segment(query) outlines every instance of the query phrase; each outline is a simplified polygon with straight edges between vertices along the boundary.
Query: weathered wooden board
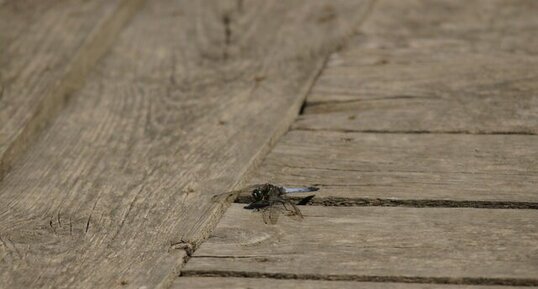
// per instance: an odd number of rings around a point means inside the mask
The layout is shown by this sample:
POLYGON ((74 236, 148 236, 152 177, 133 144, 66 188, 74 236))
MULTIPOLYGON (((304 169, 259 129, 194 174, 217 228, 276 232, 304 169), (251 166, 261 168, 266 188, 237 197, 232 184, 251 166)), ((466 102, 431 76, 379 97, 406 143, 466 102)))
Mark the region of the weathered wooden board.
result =
POLYGON ((365 48, 373 48, 390 50, 394 48, 410 48, 419 50, 428 48, 431 53, 442 53, 446 51, 463 52, 504 52, 522 55, 538 55, 538 41, 535 32, 538 27, 538 20, 535 16, 538 9, 538 3, 533 0, 516 0, 512 1, 496 0, 454 1, 438 0, 378 0, 368 19, 360 28, 361 36, 357 39, 356 44, 365 48))
MULTIPOLYGON (((515 57, 505 54, 480 55, 476 54, 454 54, 436 59, 429 56, 422 57, 411 53, 402 53, 402 55, 384 58, 390 60, 406 57, 415 62, 368 66, 352 66, 330 67, 325 69, 315 86, 303 114, 292 127, 296 129, 387 132, 439 132, 462 133, 505 133, 538 134, 538 57, 515 57)), ((369 56, 356 56, 364 59, 369 56)))
POLYGON ((170 285, 182 263, 182 254, 201 242, 219 219, 226 204, 210 202, 211 195, 233 189, 290 124, 300 107, 302 100, 330 50, 354 29, 368 9, 370 1, 168 1, 149 1, 124 31, 112 50, 97 67, 84 88, 74 96, 53 124, 12 169, 0 185, 0 257, 0 283, 9 287, 106 288, 128 283, 130 287, 164 287, 170 285))
POLYGON ((319 185, 322 189, 316 194, 321 197, 366 198, 432 200, 480 201, 538 202, 538 136, 518 135, 419 134, 344 133, 340 132, 294 130, 285 135, 266 158, 252 182, 270 182, 289 185, 319 185))
POLYGON ((335 53, 308 96, 304 114, 293 126, 298 129, 394 132, 441 132, 538 134, 538 65, 536 37, 531 36, 538 26, 535 15, 538 10, 538 3, 534 1, 413 1, 380 0, 375 6, 360 35, 340 53, 335 53))
POLYGON ((212 275, 221 276, 283 276, 288 278, 338 280, 385 280, 411 282, 478 284, 538 285, 538 233, 538 210, 526 210, 443 208, 332 207, 310 206, 300 208, 305 216, 303 223, 284 218, 273 226, 264 225, 260 216, 235 203, 227 212, 209 239, 198 249, 182 271, 182 276, 212 275))
POLYGON ((89 1, 76 0, 62 1, 47 1, 31 0, 25 1, 10 0, 0 3, 0 180, 16 159, 29 145, 36 134, 47 124, 64 105, 69 95, 82 84, 86 74, 100 57, 107 51, 122 27, 138 8, 142 1, 137 0, 89 1))
MULTIPOLYGON (((260 288, 281 288, 285 289, 289 288, 298 289, 327 289, 340 288, 344 289, 367 288, 375 289, 379 288, 396 289, 464 289, 477 288, 476 286, 456 285, 426 284, 394 283, 357 282, 335 281, 305 280, 288 280, 265 278, 247 278, 225 277, 181 277, 174 282, 172 289, 188 288, 195 289, 216 288, 220 288, 224 289, 229 288, 239 289, 260 288)), ((478 288, 485 289, 515 289, 515 287, 503 286, 485 286, 483 285, 478 288)), ((535 287, 524 287, 527 288, 537 288, 535 287)))

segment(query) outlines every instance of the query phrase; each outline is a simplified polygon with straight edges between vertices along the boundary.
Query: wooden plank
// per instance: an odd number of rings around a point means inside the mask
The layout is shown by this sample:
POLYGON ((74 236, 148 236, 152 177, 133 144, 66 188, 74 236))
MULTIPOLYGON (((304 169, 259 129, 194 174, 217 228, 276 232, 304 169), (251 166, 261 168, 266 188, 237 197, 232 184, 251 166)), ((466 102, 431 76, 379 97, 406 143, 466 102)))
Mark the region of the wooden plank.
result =
MULTIPOLYGON (((392 283, 383 282, 378 283, 370 282, 323 281, 317 280, 292 280, 264 278, 249 278, 227 277, 181 277, 176 280, 171 288, 173 289, 186 288, 196 289, 215 288, 220 288, 224 289, 229 288, 239 289, 256 288, 264 289, 265 288, 281 288, 285 289, 289 288, 306 289, 325 289, 340 288, 344 289, 365 288, 378 289, 376 288, 399 289, 460 289, 477 288, 476 286, 431 284, 392 283)), ((515 289, 515 287, 505 286, 482 286, 479 288, 486 289, 515 289)), ((525 287, 528 288, 537 288, 535 287, 525 287)))
POLYGON ((393 134, 326 132, 305 131, 295 130, 285 135, 263 162, 252 182, 270 182, 289 185, 319 185, 322 189, 316 194, 322 198, 360 198, 402 200, 502 201, 511 202, 538 202, 538 163, 537 136, 503 135, 420 134, 393 134))
POLYGON ((308 206, 301 208, 305 216, 303 223, 284 218, 275 226, 264 225, 260 216, 242 208, 241 204, 234 204, 227 212, 211 236, 195 253, 182 272, 182 276, 239 276, 260 275, 285 277, 295 279, 356 280, 362 281, 387 279, 392 281, 467 284, 528 285, 537 286, 538 257, 536 250, 538 243, 538 210, 525 210, 446 208, 333 207, 308 206))
POLYGON ((294 125, 296 129, 395 132, 505 133, 538 134, 538 72, 535 68, 538 64, 536 38, 530 35, 538 28, 538 22, 532 11, 538 11, 537 1, 453 1, 410 1, 382 0, 377 3, 358 36, 343 52, 334 54, 308 97, 304 113, 294 125))
POLYGON ((521 55, 538 55, 538 40, 535 36, 535 32, 538 27, 538 20, 535 16, 538 9, 538 3, 533 0, 516 0, 512 1, 496 0, 457 1, 435 0, 431 1, 423 0, 379 0, 376 4, 371 14, 360 29, 361 34, 354 45, 366 48, 374 48, 390 50, 397 48, 427 49, 431 52, 441 54, 448 51, 459 52, 503 52, 521 55))
MULTIPOLYGON (((325 69, 315 86, 303 114, 293 126, 293 129, 389 132, 437 132, 482 134, 487 133, 505 133, 538 134, 538 71, 534 68, 538 66, 538 57, 516 57, 499 54, 484 55, 455 53, 440 59, 432 59, 428 56, 422 57, 409 52, 400 54, 413 62, 370 66, 354 66, 330 67, 325 69)), ((385 57, 389 62, 401 56, 385 57)), ((344 64, 350 58, 342 58, 344 64)))
POLYGON ((143 2, 139 0, 89 1, 76 0, 62 1, 10 1, 0 3, 0 180, 15 160, 28 146, 39 131, 50 122, 63 106, 71 93, 81 86, 87 73, 98 59, 107 51, 123 26, 143 2))
POLYGON ((330 50, 354 29, 368 9, 369 1, 168 1, 149 1, 124 31, 112 50, 89 78, 85 87, 75 95, 53 124, 12 169, 0 185, 0 227, 1 243, 0 283, 9 287, 106 288, 128 283, 130 287, 165 287, 171 284, 182 264, 182 254, 191 251, 208 235, 227 205, 209 201, 214 194, 230 190, 242 183, 244 175, 287 128, 297 113, 304 97, 330 50))

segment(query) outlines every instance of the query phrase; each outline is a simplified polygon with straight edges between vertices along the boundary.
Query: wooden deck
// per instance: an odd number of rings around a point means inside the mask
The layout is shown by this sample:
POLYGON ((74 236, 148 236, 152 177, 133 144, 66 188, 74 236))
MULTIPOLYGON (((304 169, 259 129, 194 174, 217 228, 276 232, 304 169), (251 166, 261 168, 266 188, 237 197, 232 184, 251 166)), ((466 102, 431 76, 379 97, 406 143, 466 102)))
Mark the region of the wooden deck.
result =
MULTIPOLYGON (((37 1, 4 0, 0 4, 0 288, 447 288, 538 286, 538 36, 538 2, 531 0, 422 1, 418 0, 188 1, 99 0, 37 1), (282 218, 277 225, 264 225, 261 217, 235 204, 211 201, 213 195, 264 181, 285 185, 318 185, 321 189, 310 206, 302 207, 304 222, 282 218)), ((245 202, 248 196, 240 196, 236 202, 245 202)))

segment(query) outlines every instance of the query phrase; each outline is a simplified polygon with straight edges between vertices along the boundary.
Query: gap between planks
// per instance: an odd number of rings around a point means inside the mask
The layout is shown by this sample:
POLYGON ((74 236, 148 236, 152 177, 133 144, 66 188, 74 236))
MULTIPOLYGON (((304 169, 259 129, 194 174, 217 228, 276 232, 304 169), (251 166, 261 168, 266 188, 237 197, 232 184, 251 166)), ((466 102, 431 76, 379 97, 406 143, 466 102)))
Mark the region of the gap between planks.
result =
POLYGON ((538 286, 538 279, 499 278, 466 278, 435 277, 401 276, 380 276, 358 275, 329 275, 307 274, 277 273, 254 272, 240 271, 223 271, 201 270, 193 270, 180 273, 180 277, 221 277, 258 278, 268 278, 280 280, 307 280, 330 281, 344 281, 367 282, 382 282, 428 284, 474 285, 493 285, 516 286, 522 286, 531 287, 538 286))
POLYGON ((291 130, 298 131, 328 132, 355 133, 368 133, 391 134, 453 134, 476 135, 538 135, 533 132, 511 131, 483 131, 461 130, 432 131, 430 130, 386 130, 364 129, 326 129, 322 129, 303 127, 292 127, 291 130))
MULTIPOLYGON (((440 284, 435 284, 399 283, 338 281, 310 280, 269 279, 257 278, 225 277, 184 277, 174 284, 173 289, 186 288, 198 289, 207 288, 265 288, 322 289, 330 289, 334 288, 349 289, 357 289, 361 288, 376 289, 380 288, 387 289, 454 289, 455 287, 459 289, 465 289, 476 288, 476 286, 470 285, 457 285, 459 286, 440 284)), ((514 288, 511 286, 483 285, 479 288, 486 289, 505 289, 514 288)))
MULTIPOLYGON (((401 199, 367 198, 326 197, 315 197, 307 204, 313 206, 330 206, 351 207, 355 206, 360 207, 376 206, 387 207, 402 207, 425 208, 470 208, 493 209, 538 209, 538 203, 532 202, 502 201, 472 201, 421 199, 401 199)), ((247 195, 240 195, 234 202, 236 203, 247 204, 252 201, 251 197, 247 195)), ((302 197, 289 197, 294 201, 298 201, 302 199, 302 197)))

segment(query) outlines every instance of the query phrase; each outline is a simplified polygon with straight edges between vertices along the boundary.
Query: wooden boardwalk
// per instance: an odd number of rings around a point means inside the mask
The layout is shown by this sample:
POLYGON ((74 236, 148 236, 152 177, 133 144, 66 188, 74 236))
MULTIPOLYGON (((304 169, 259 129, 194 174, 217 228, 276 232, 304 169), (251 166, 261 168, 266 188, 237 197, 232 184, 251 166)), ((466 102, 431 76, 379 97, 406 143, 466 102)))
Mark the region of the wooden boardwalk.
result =
POLYGON ((538 2, 531 0, 422 1, 418 0, 178 1, 113 0, 22 1, 0 0, 0 288, 468 288, 475 285, 495 288, 538 287, 538 31, 538 2), (276 226, 264 225, 261 218, 237 204, 212 202, 211 196, 250 184, 268 182, 286 185, 318 185, 321 189, 310 206, 303 207, 303 223, 282 218, 276 226))

